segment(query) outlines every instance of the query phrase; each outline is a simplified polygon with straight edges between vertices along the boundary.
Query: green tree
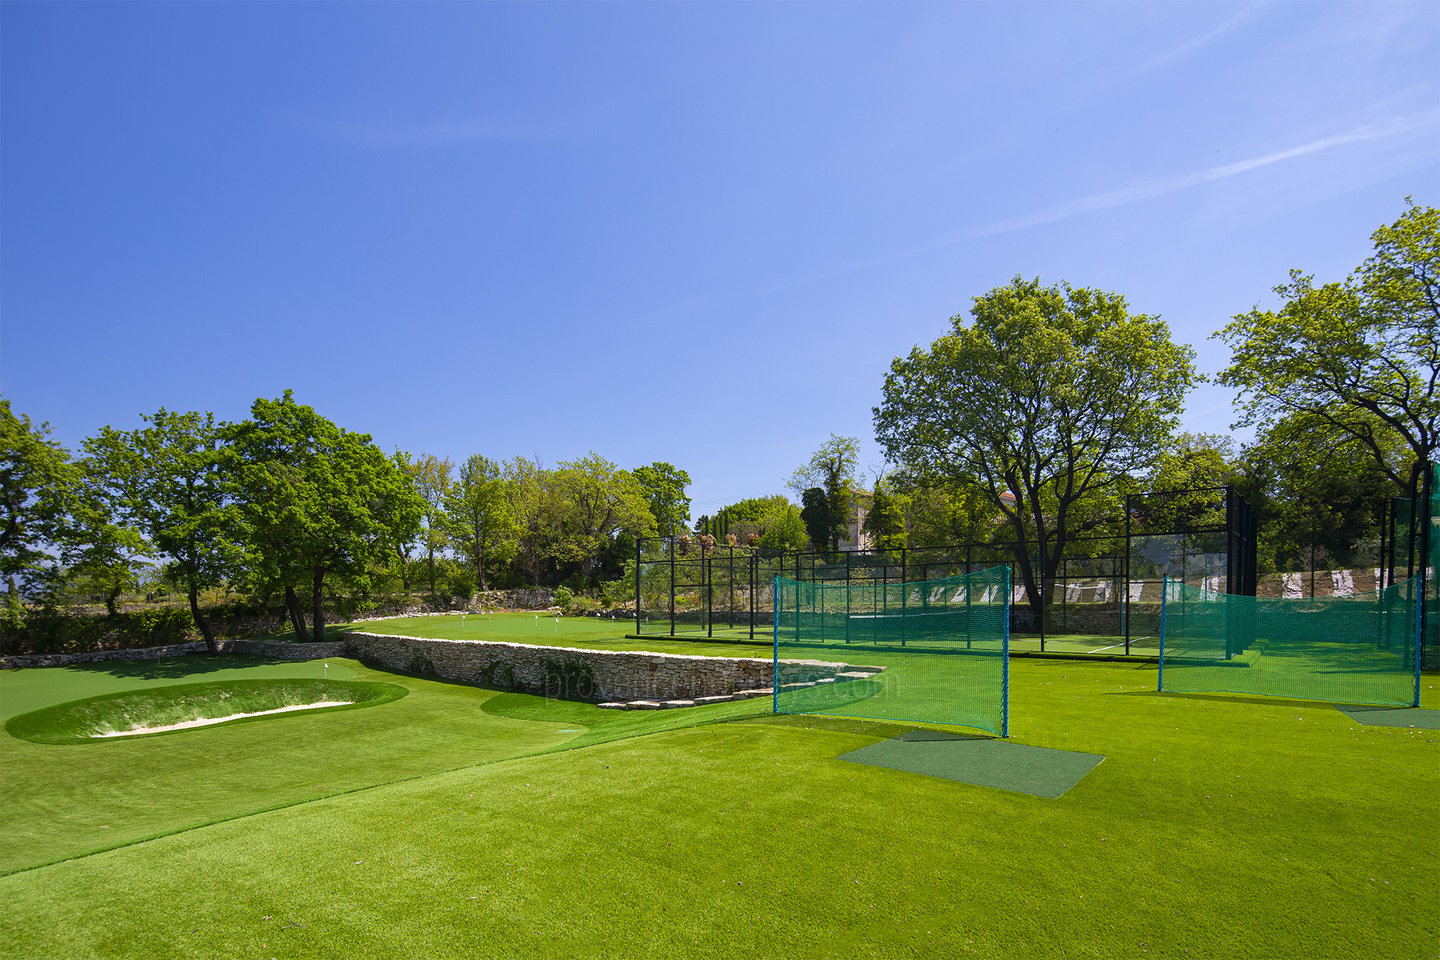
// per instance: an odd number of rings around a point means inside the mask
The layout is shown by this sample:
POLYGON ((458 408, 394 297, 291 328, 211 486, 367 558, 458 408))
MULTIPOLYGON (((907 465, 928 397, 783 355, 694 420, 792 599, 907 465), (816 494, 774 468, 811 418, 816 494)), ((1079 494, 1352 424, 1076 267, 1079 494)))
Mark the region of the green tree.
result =
MULTIPOLYGON (((1301 413, 1282 418, 1260 434, 1241 456, 1238 485, 1257 511, 1260 571, 1305 569, 1311 567, 1366 565, 1379 562, 1379 521, 1385 500, 1394 493, 1393 480, 1366 447, 1328 429, 1309 415, 1301 413)), ((1374 437, 1392 462, 1405 456, 1403 439, 1377 425, 1374 437)))
POLYGON ((332 576, 363 584, 371 563, 380 563, 392 553, 395 538, 415 534, 426 506, 404 475, 368 436, 342 429, 307 406, 296 403, 288 390, 280 400, 257 399, 251 408, 252 419, 230 427, 231 468, 255 559, 256 574, 282 587, 298 640, 306 640, 307 631, 298 593, 305 590, 311 595, 312 621, 310 633, 317 641, 325 638, 324 600, 325 580, 332 576))
POLYGON ((1440 210, 1411 204, 1398 221, 1373 233, 1374 253, 1344 281, 1316 286, 1312 276, 1292 270, 1289 282, 1274 289, 1285 303, 1278 311, 1255 309, 1235 317, 1218 335, 1232 349, 1232 361, 1218 379, 1241 392, 1241 425, 1267 427, 1293 415, 1304 415, 1309 426, 1360 446, 1398 487, 1406 488, 1411 463, 1432 460, 1440 443, 1440 240, 1440 210), (1394 435, 1404 442, 1397 448, 1388 441, 1394 435))
POLYGON ((1143 500, 1143 523, 1152 530, 1223 526, 1227 523, 1225 500, 1220 488, 1228 485, 1242 488, 1243 473, 1232 440, 1220 435, 1182 433, 1160 450, 1144 483, 1139 485, 1148 495, 1143 500))
MULTIPOLYGON (((809 461, 794 472, 788 485, 804 498, 809 490, 817 487, 823 490, 827 507, 823 514, 813 510, 811 516, 824 527, 815 527, 825 535, 820 539, 816 539, 812 530, 811 540, 820 548, 838 549, 840 542, 850 531, 850 519, 854 506, 852 489, 857 483, 855 472, 858 461, 858 439, 832 434, 828 441, 813 453, 809 461)), ((812 521, 806 521, 808 530, 812 521)))
POLYGON ((677 536, 685 531, 689 520, 691 502, 685 491, 691 481, 687 472, 675 467, 671 463, 658 461, 651 464, 635 468, 631 473, 644 492, 646 502, 655 521, 656 535, 664 537, 677 536))
MULTIPOLYGON (((216 423, 213 414, 162 410, 142 418, 148 426, 122 432, 107 426, 84 444, 96 512, 113 516, 143 534, 147 551, 165 561, 164 574, 184 586, 195 625, 213 653, 217 648, 214 632, 198 603, 201 590, 221 583, 234 573, 245 552, 239 540, 238 514, 231 503, 224 445, 226 427, 216 423)), ((97 548, 103 550, 111 537, 102 522, 89 525, 97 548)))
POLYGON ((906 547, 907 541, 902 505, 898 497, 892 494, 889 483, 877 479, 872 496, 870 508, 862 525, 863 531, 870 535, 876 548, 883 550, 896 550, 906 547))
POLYGON ((804 490, 801 495, 801 505, 800 515, 809 541, 822 549, 829 547, 833 549, 833 542, 836 538, 836 531, 839 525, 831 507, 831 502, 823 488, 812 487, 804 490))
POLYGON ((1034 612, 1041 616, 1067 544, 1075 536, 1109 519, 1084 508, 1130 473, 1145 471, 1177 424, 1185 395, 1195 378, 1192 349, 1172 343, 1167 326, 1156 317, 1132 315, 1118 294, 1017 279, 974 300, 970 326, 959 316, 952 318, 953 332, 894 361, 884 383, 882 404, 874 410, 877 436, 889 459, 920 477, 978 486, 991 506, 1005 517, 1017 542, 1016 557, 1034 612))
POLYGON ((969 483, 956 483, 933 477, 923 481, 904 471, 898 471, 890 476, 891 493, 904 515, 908 546, 918 547, 949 546, 963 544, 984 544, 993 541, 998 533, 1010 529, 1004 516, 979 487, 969 483))
POLYGON ((453 485, 453 462, 428 453, 413 458, 408 453, 397 452, 394 459, 424 505, 418 539, 426 555, 426 569, 432 605, 438 602, 436 557, 450 544, 445 507, 446 501, 453 485))
POLYGON ((517 456, 504 464, 503 473, 510 500, 515 532, 516 563, 532 585, 542 584, 545 569, 553 564, 557 552, 556 546, 561 539, 564 507, 554 472, 546 469, 538 461, 517 456))
POLYGON ((27 415, 14 415, 9 401, 0 397, 0 573, 6 581, 6 621, 16 625, 23 617, 22 592, 58 575, 58 548, 69 534, 68 507, 77 479, 77 471, 67 451, 51 438, 48 423, 34 424, 27 415))
POLYGON ((781 502, 765 517, 765 525, 757 544, 762 549, 796 551, 805 549, 809 542, 801 512, 796 506, 780 498, 781 502))
POLYGON ((515 554, 515 520, 510 501, 510 491, 504 476, 502 465, 478 454, 470 457, 459 466, 457 479, 446 499, 445 509, 451 531, 462 553, 474 568, 476 580, 481 590, 489 590, 487 571, 490 564, 507 562, 515 554))
MULTIPOLYGON (((402 592, 408 600, 411 588, 410 578, 413 552, 419 541, 423 528, 418 526, 412 531, 405 531, 405 535, 392 537, 391 545, 396 559, 395 569, 400 578, 402 592)), ((396 467, 414 484, 414 466, 409 453, 397 449, 391 458, 396 467)))
POLYGON ((615 464, 592 452, 585 457, 561 463, 554 475, 564 507, 562 535, 554 547, 556 560, 579 563, 582 577, 587 583, 591 581, 598 562, 613 538, 623 531, 633 537, 653 536, 657 527, 647 504, 646 491, 629 471, 617 469, 615 464))

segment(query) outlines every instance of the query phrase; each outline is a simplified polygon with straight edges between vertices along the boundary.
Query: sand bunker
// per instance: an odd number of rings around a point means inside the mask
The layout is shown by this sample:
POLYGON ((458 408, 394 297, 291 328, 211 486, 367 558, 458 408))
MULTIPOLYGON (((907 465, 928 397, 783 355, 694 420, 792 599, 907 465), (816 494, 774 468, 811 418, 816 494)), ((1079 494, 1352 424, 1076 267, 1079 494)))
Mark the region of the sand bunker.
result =
POLYGON ((211 718, 201 718, 167 725, 135 727, 124 731, 111 731, 92 734, 94 738, 127 736, 145 734, 198 727, 222 723, 236 719, 318 708, 347 705, 353 701, 322 701, 314 703, 287 706, 269 710, 235 714, 223 717, 211 718))

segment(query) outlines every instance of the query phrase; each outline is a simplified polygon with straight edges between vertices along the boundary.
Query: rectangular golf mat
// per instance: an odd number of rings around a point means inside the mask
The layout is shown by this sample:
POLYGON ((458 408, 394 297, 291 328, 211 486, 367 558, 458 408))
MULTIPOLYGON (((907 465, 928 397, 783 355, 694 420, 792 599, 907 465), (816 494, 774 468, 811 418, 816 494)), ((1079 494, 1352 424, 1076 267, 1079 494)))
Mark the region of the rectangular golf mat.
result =
POLYGON ((1054 799, 1062 796, 1103 760, 1104 756, 1029 746, 992 738, 968 737, 931 730, 918 729, 843 755, 838 759, 1054 799))
POLYGON ((1440 710, 1421 708, 1382 708, 1345 706, 1338 708, 1352 719, 1364 725, 1440 730, 1440 710))

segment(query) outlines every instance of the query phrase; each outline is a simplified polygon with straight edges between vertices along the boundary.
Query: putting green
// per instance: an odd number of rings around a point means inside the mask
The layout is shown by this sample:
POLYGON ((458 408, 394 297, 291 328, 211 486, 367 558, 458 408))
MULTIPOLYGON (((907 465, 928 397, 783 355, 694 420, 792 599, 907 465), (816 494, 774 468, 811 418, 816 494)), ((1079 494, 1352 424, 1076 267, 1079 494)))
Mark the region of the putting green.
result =
POLYGON ((965 736, 924 729, 918 729, 842 755, 842 760, 1053 799, 1062 796, 1105 758, 1099 755, 1029 746, 989 738, 965 736))

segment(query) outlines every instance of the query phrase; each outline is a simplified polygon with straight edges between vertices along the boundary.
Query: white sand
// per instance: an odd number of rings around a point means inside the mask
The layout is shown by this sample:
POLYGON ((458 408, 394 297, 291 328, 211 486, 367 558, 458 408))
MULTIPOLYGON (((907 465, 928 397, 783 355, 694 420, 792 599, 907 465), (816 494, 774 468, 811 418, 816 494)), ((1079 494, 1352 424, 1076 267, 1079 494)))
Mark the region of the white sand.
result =
POLYGON ((270 710, 236 714, 215 718, 203 718, 166 725, 147 727, 137 727, 123 731, 112 731, 93 734, 91 738, 128 736, 191 728, 223 723, 235 719, 317 708, 347 705, 353 701, 323 701, 315 703, 287 706, 270 710))

